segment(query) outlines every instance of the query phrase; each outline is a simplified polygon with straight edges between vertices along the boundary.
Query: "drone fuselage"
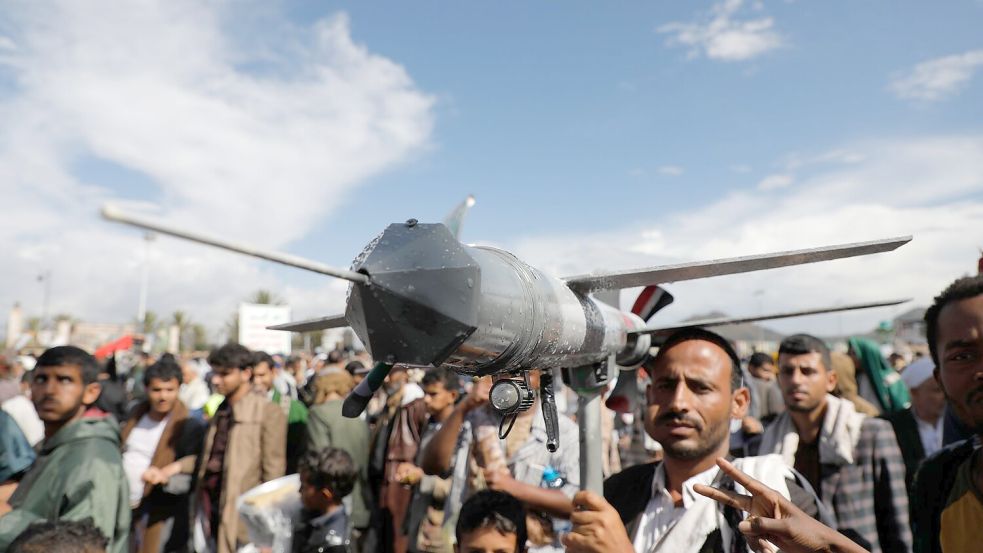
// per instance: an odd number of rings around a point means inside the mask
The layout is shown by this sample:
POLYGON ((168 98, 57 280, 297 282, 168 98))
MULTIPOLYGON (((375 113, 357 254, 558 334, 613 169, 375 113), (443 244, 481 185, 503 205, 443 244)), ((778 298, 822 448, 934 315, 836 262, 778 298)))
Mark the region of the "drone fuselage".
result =
POLYGON ((461 245, 442 225, 411 222, 391 225, 356 258, 351 270, 370 276, 369 284, 352 283, 345 316, 375 359, 418 366, 444 365, 464 374, 481 376, 514 372, 530 368, 550 369, 591 365, 617 355, 619 365, 630 366, 640 363, 649 349, 649 336, 628 333, 645 325, 640 318, 599 301, 588 294, 571 289, 565 282, 529 265, 508 252, 493 247, 461 245))

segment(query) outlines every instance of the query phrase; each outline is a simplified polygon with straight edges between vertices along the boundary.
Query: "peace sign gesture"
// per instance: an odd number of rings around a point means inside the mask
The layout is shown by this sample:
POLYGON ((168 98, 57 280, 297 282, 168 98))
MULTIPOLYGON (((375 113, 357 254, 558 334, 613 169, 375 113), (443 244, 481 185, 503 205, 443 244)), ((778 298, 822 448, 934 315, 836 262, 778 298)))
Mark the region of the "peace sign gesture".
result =
POLYGON ((747 537, 753 549, 763 552, 774 552, 776 546, 787 553, 841 552, 846 553, 868 553, 863 548, 841 534, 810 517, 779 493, 741 471, 725 459, 720 458, 716 461, 721 470, 746 489, 752 495, 745 495, 698 484, 693 487, 694 491, 725 505, 748 512, 749 517, 738 524, 738 529, 747 537))

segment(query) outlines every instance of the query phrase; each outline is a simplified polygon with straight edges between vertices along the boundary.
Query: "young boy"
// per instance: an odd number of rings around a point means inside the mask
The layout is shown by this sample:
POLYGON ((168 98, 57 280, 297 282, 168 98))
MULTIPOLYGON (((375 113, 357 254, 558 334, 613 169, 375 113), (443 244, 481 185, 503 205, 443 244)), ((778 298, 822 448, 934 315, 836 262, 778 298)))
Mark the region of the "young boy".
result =
POLYGON ((301 524, 294 530, 292 553, 349 553, 349 539, 348 518, 342 503, 343 498, 352 492, 357 476, 357 471, 349 454, 343 450, 331 447, 327 447, 317 451, 308 451, 300 461, 299 470, 301 481, 301 498, 304 509, 301 524))
POLYGON ((8 553, 106 553, 107 540, 100 531, 93 524, 89 517, 81 521, 61 520, 37 522, 32 524, 11 543, 8 553))
POLYGON ((455 531, 457 542, 454 550, 458 553, 527 553, 526 515, 523 504, 512 496, 500 491, 485 490, 475 494, 465 502, 461 508, 455 531))

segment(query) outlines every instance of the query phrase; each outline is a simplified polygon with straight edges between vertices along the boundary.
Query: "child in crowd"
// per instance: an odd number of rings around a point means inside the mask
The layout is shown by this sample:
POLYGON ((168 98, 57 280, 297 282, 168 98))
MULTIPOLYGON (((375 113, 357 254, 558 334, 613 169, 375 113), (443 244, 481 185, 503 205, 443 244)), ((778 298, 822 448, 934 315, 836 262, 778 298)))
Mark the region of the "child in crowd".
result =
POLYGON ((342 504, 343 498, 352 492, 357 476, 357 471, 349 454, 343 450, 331 447, 326 447, 317 451, 308 451, 300 461, 299 470, 301 481, 301 498, 304 509, 301 522, 294 532, 292 549, 294 553, 349 553, 349 532, 348 517, 342 504))
POLYGON ((466 501, 461 508, 455 531, 457 542, 454 550, 458 553, 527 553, 526 513, 522 503, 509 494, 499 491, 485 490, 475 494, 466 501))
POLYGON ((106 553, 107 540, 100 531, 92 522, 92 518, 87 518, 80 521, 60 520, 39 522, 32 524, 11 543, 7 553, 106 553))

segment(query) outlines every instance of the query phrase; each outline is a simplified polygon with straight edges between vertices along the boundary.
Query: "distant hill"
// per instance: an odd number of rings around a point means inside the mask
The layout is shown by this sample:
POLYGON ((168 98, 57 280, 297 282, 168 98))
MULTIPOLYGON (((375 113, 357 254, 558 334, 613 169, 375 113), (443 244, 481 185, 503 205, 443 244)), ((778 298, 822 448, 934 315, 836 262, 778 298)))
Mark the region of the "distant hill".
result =
MULTIPOLYGON (((736 341, 757 342, 755 341, 779 342, 785 335, 758 324, 752 323, 741 323, 739 324, 727 325, 714 327, 713 330, 728 340, 736 341)), ((683 322, 713 318, 725 318, 730 315, 719 311, 712 311, 710 312, 698 314, 683 320, 683 322)))

